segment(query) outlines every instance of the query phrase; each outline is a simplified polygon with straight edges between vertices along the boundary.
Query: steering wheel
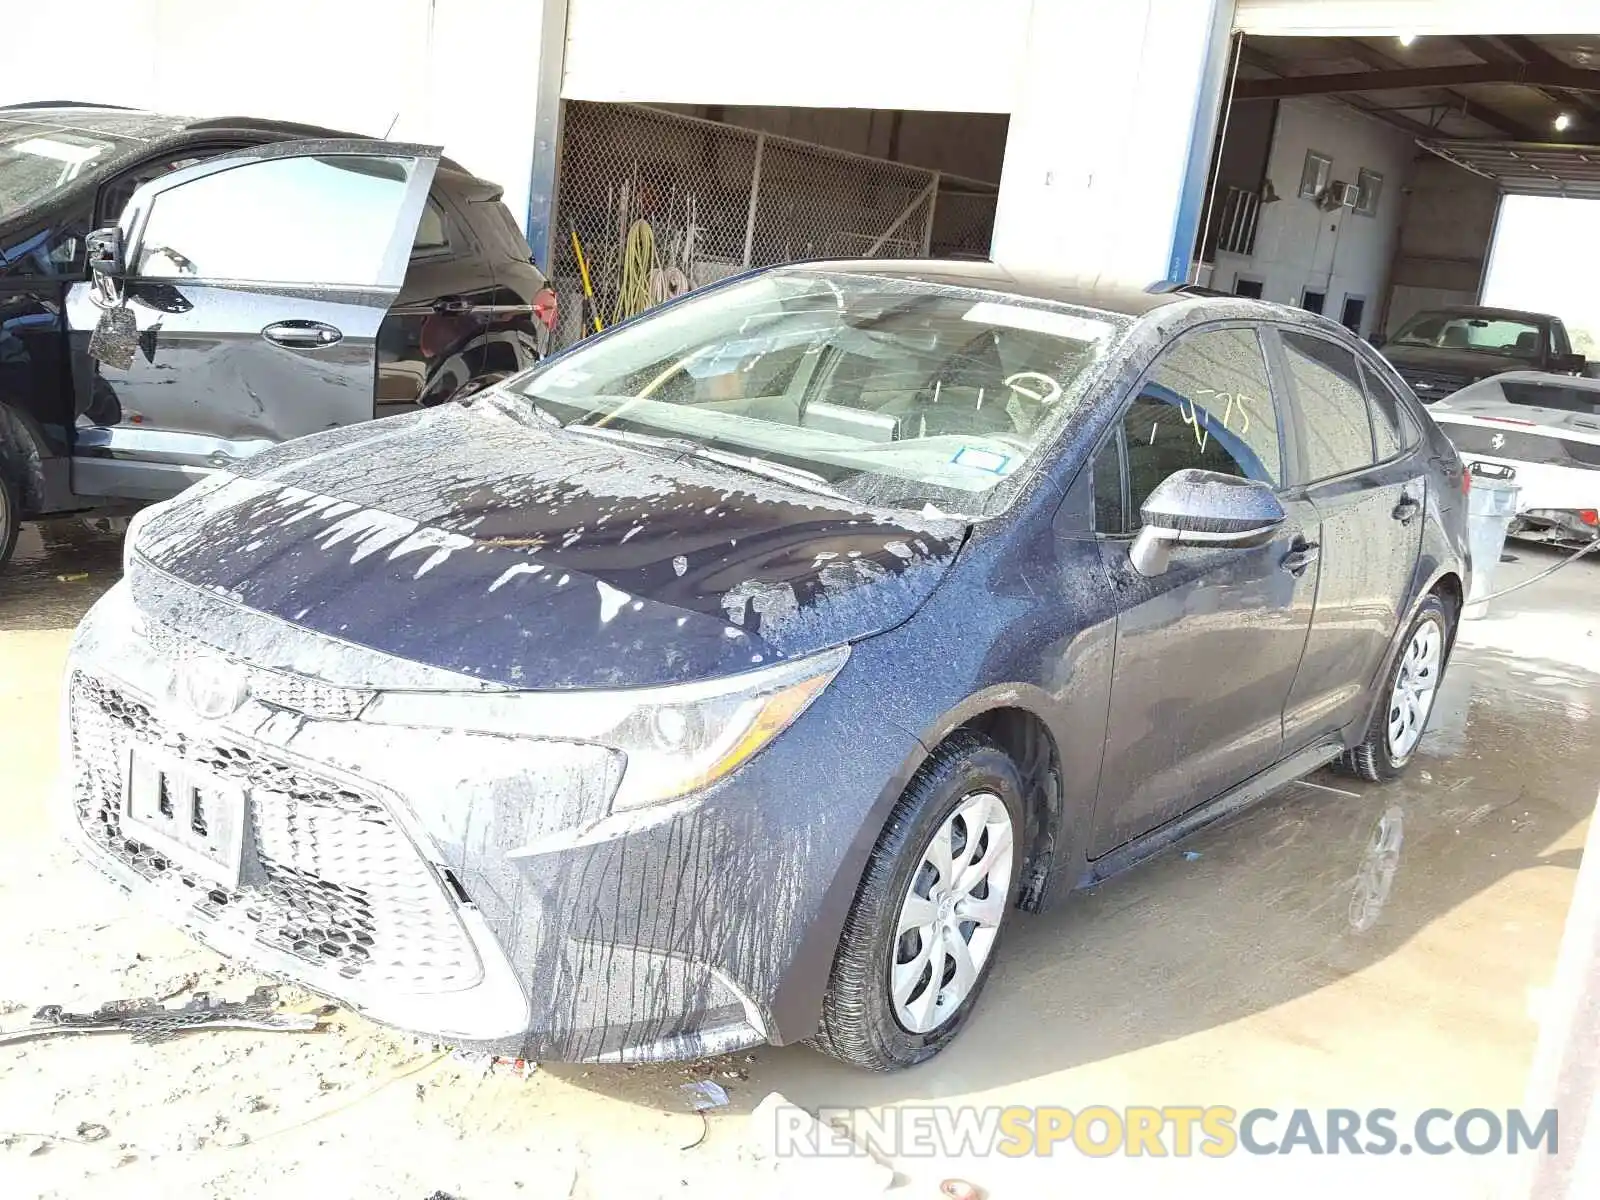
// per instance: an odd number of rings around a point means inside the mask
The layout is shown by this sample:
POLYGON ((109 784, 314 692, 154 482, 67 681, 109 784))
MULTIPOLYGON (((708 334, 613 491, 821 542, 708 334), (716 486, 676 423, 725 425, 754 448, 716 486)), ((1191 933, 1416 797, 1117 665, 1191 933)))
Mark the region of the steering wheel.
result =
POLYGON ((1026 370, 1011 375, 1003 380, 1004 385, 1019 396, 1046 407, 1058 401, 1063 393, 1063 388, 1056 379, 1041 372, 1026 370))

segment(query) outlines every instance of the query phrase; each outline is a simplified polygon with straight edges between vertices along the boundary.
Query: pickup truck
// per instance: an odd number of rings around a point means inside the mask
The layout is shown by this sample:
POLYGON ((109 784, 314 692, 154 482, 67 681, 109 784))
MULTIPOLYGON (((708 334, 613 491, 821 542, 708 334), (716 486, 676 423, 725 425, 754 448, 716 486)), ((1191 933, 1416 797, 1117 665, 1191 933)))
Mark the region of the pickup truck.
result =
POLYGON ((1585 357, 1573 352, 1567 331, 1561 319, 1549 314, 1485 307, 1462 306, 1423 311, 1412 316, 1390 337, 1378 340, 1378 347, 1424 403, 1432 403, 1482 379, 1510 371, 1530 371, 1581 376, 1587 367, 1585 357))
POLYGON ((544 353, 556 303, 496 185, 475 177, 431 147, 360 138, 324 129, 243 117, 194 120, 134 110, 56 104, 0 107, 0 568, 14 547, 20 520, 58 514, 113 515, 172 495, 217 469, 296 436, 443 402, 528 366, 544 353))

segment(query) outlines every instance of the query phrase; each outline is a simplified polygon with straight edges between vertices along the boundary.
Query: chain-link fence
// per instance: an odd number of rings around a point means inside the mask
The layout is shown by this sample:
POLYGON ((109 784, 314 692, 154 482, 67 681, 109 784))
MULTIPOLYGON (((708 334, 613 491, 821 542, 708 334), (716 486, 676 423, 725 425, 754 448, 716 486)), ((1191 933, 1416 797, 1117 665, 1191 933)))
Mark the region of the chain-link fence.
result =
POLYGON ((987 256, 992 231, 996 188, 920 168, 640 106, 570 101, 565 106, 552 270, 562 315, 556 342, 567 345, 595 327, 595 317, 604 326, 672 296, 752 267, 807 259, 857 257, 987 256), (579 256, 590 280, 586 296, 579 256))

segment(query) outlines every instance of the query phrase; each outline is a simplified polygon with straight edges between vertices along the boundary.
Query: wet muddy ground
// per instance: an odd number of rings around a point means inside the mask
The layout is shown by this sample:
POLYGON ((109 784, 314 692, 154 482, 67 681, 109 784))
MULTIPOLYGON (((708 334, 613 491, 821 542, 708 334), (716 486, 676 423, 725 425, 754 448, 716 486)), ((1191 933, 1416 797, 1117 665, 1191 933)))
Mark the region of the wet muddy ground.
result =
MULTIPOLYGON (((1044 917, 1016 919, 977 1013, 958 1043, 930 1065, 891 1077, 855 1073, 803 1047, 768 1049, 704 1064, 608 1069, 552 1065, 524 1079, 480 1072, 352 1015, 338 1014, 320 1034, 205 1031, 153 1046, 120 1036, 68 1038, 0 1048, 0 1196, 407 1197, 753 1196, 785 1183, 785 1173, 750 1161, 745 1114, 770 1090, 811 1106, 1229 1104, 1237 1107, 1496 1108, 1518 1105, 1600 774, 1600 564, 1584 561, 1495 605, 1488 619, 1468 624, 1419 760, 1402 783, 1380 789, 1324 773, 1044 917), (686 1080, 708 1077, 724 1085, 732 1101, 703 1124, 678 1089, 686 1080)), ((74 622, 118 574, 118 540, 69 528, 26 531, 18 559, 0 579, 0 1028, 16 1028, 42 1003, 85 1009, 115 998, 209 991, 240 998, 258 981, 141 913, 57 842, 48 801, 57 777, 56 712, 63 655, 74 622)), ((1209 1195, 1281 1195, 1292 1170, 1295 1195, 1481 1195, 1503 1164, 1484 1159, 1269 1160, 1238 1155, 1225 1160, 899 1158, 897 1195, 933 1198, 946 1175, 971 1179, 1003 1198, 1119 1183, 1209 1195)), ((1512 583, 1556 561, 1551 551, 1517 546, 1499 581, 1512 583)), ((808 1194, 851 1195, 843 1174, 808 1194)))

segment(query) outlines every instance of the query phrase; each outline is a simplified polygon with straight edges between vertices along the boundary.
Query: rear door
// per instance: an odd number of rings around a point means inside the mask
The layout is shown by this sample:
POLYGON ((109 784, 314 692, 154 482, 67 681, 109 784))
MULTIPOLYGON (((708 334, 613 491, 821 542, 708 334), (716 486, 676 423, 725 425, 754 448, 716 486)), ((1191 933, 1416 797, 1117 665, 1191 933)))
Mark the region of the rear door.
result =
POLYGON ((1376 392, 1372 402, 1355 352, 1332 339, 1300 330, 1280 330, 1281 362, 1298 434, 1300 494, 1314 503, 1321 520, 1321 567, 1314 619, 1284 717, 1285 750, 1294 751, 1365 716, 1371 684, 1383 666, 1410 594, 1419 553, 1427 498, 1425 461, 1392 393, 1376 392))
POLYGON ((378 328, 399 293, 439 158, 437 148, 358 140, 281 142, 234 152, 168 174, 137 189, 121 217, 127 267, 120 302, 133 316, 138 338, 131 352, 90 359, 86 347, 104 309, 91 284, 75 285, 68 300, 78 388, 73 480, 75 492, 156 499, 172 494, 211 469, 222 468, 283 440, 373 417, 378 328))

